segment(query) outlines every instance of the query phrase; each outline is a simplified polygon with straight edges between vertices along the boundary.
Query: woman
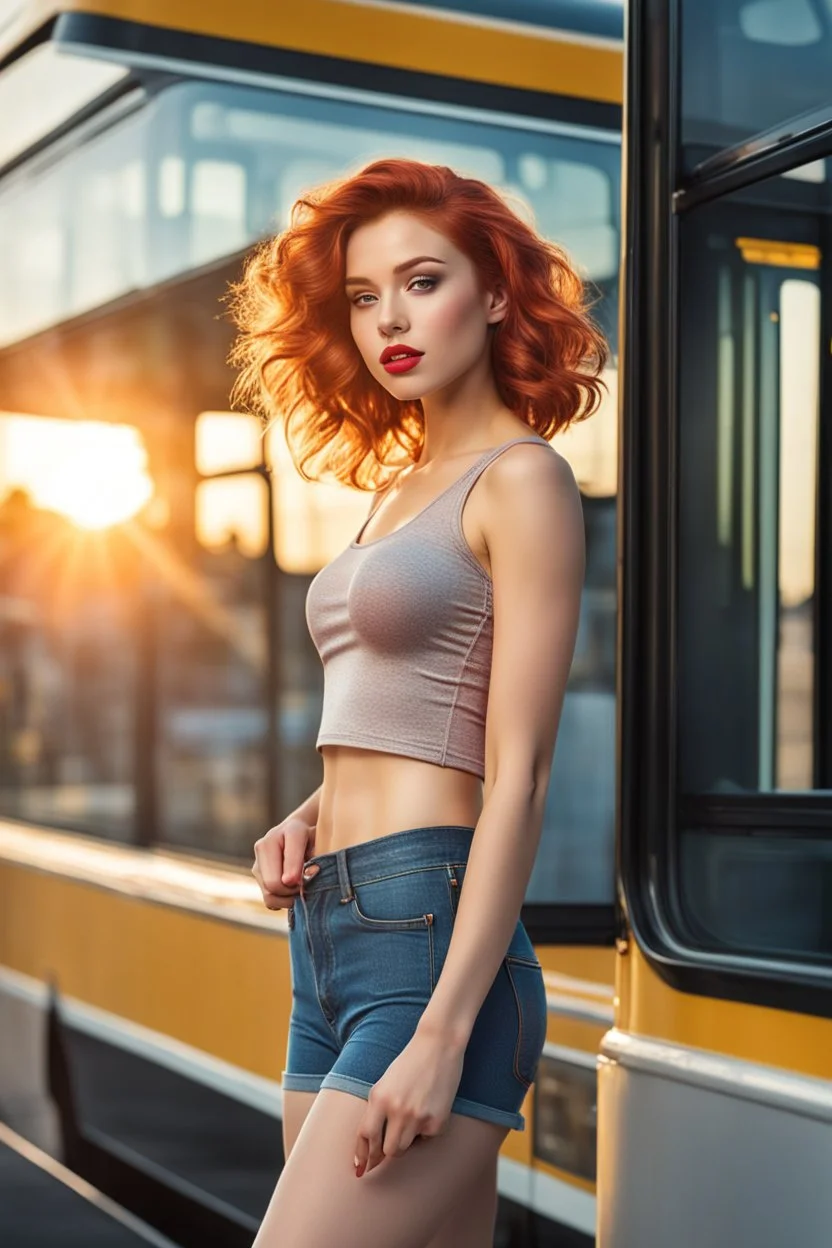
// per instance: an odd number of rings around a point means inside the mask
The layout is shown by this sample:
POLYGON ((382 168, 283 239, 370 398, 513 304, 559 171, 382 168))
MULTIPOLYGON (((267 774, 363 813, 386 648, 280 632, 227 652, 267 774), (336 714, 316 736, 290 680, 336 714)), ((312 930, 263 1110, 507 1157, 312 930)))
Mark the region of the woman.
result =
POLYGON ((255 253, 237 290, 239 392, 286 421, 287 438, 304 477, 311 462, 355 486, 377 490, 368 519, 353 541, 313 580, 306 618, 326 671, 319 749, 325 764, 321 789, 256 843, 254 873, 268 908, 289 907, 293 1007, 283 1087, 285 1166, 255 1243, 261 1248, 486 1248, 493 1239, 498 1151, 509 1129, 524 1129, 520 1110, 546 1038, 546 1002, 541 969, 519 916, 539 842, 556 733, 575 641, 584 568, 583 522, 579 493, 568 464, 545 440, 597 406, 606 346, 587 314, 581 282, 560 249, 540 238, 493 189, 444 167, 391 158, 304 197, 295 205, 289 229, 255 253))

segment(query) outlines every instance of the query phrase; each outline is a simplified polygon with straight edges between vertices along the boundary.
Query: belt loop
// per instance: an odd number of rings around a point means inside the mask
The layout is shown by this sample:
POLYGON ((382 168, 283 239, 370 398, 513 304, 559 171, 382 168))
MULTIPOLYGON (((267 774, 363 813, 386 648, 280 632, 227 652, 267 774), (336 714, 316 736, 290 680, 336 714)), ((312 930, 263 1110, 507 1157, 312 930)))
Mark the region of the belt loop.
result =
POLYGON ((353 900, 354 896, 347 863, 347 848, 336 851, 335 855, 338 873, 338 877, 341 895, 340 900, 341 904, 345 904, 353 900))

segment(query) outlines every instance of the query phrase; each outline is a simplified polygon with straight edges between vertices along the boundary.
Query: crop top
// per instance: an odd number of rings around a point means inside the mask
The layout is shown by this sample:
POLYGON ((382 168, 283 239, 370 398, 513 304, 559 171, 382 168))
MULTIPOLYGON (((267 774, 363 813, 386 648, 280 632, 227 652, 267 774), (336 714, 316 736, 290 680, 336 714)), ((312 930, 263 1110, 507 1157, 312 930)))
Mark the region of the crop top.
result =
POLYGON ((462 532, 462 511, 469 492, 484 469, 508 448, 521 441, 547 445, 540 437, 520 437, 486 451, 464 473, 417 514, 394 531, 360 546, 360 538, 379 505, 374 507, 353 542, 313 578, 306 597, 306 622, 324 667, 323 709, 316 750, 329 743, 368 748, 472 772, 484 780, 485 721, 491 666, 493 623, 491 579, 473 554, 462 532))

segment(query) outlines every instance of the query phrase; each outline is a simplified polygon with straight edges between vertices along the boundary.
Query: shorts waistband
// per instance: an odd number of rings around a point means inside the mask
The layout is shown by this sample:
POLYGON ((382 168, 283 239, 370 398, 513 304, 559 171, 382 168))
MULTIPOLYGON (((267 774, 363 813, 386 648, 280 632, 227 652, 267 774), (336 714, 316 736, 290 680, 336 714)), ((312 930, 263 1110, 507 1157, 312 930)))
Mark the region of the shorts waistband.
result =
POLYGON ((460 825, 438 825, 407 829, 339 850, 311 857, 305 861, 301 887, 304 895, 339 887, 342 900, 351 900, 353 887, 398 870, 421 869, 456 861, 467 862, 475 827, 460 825), (320 869, 310 878, 305 878, 305 870, 314 864, 320 869))

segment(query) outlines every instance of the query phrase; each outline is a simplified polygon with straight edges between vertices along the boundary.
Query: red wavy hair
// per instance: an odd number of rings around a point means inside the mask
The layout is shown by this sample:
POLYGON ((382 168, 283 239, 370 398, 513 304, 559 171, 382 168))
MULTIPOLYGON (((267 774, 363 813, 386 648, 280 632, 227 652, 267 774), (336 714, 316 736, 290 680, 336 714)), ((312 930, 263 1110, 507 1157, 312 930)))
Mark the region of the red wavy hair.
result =
POLYGON ((230 361, 241 369, 231 399, 270 418, 284 420, 287 442, 299 472, 308 481, 331 475, 360 489, 377 489, 402 467, 418 458, 425 437, 422 403, 395 400, 368 372, 350 332, 349 303, 344 291, 346 246, 354 229, 395 209, 410 211, 444 234, 477 267, 484 290, 503 283, 509 294, 508 313, 492 334, 492 365, 498 393, 507 407, 544 438, 591 414, 599 404, 603 383, 599 377, 607 356, 606 342, 589 315, 584 284, 562 249, 539 236, 494 189, 478 179, 460 176, 449 168, 405 159, 382 159, 354 174, 311 190, 294 204, 288 228, 254 250, 230 296, 232 314, 240 330, 230 361))

